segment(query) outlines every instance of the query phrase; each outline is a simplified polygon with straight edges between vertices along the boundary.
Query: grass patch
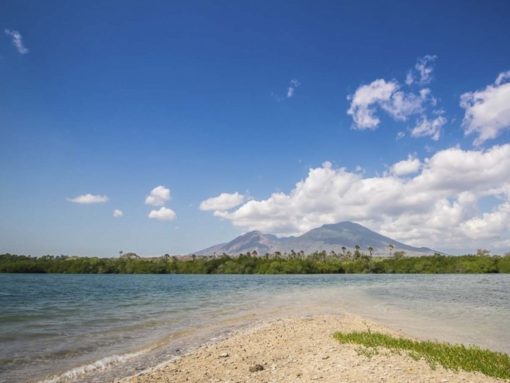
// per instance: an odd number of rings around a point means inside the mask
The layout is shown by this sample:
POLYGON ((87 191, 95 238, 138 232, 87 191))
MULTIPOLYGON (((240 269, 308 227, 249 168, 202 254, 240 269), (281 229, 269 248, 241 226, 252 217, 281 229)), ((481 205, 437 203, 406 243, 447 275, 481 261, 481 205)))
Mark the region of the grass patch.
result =
POLYGON ((362 346, 374 349, 381 347, 389 349, 394 352, 406 352, 415 360, 423 358, 433 367, 438 364, 448 369, 457 371, 462 370, 473 372, 479 372, 492 377, 510 379, 510 356, 504 353, 496 352, 472 346, 468 346, 427 341, 419 341, 403 338, 396 337, 368 330, 369 331, 342 333, 344 332, 338 332, 334 334, 335 338, 342 343, 358 344, 362 346))
POLYGON ((379 352, 377 348, 375 348, 362 346, 358 348, 357 347, 356 351, 358 355, 363 356, 369 359, 370 359, 374 356, 379 354, 379 352))

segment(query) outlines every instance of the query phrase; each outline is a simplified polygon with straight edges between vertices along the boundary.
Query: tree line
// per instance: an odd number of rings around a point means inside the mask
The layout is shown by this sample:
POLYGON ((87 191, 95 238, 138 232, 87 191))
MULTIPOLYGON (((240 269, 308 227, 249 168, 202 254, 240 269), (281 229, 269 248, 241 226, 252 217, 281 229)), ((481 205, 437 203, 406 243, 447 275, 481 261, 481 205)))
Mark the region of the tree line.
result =
POLYGON ((255 253, 247 253, 233 257, 225 254, 218 256, 199 256, 179 257, 166 255, 155 258, 142 258, 137 256, 112 258, 56 256, 49 255, 36 257, 22 255, 4 254, 0 255, 0 273, 71 273, 94 274, 309 274, 332 273, 510 273, 510 255, 500 256, 493 256, 480 252, 476 255, 450 256, 438 254, 430 256, 408 257, 402 252, 396 252, 390 257, 375 257, 358 251, 350 255, 321 252, 305 255, 301 253, 282 254, 278 253, 259 256, 255 253))

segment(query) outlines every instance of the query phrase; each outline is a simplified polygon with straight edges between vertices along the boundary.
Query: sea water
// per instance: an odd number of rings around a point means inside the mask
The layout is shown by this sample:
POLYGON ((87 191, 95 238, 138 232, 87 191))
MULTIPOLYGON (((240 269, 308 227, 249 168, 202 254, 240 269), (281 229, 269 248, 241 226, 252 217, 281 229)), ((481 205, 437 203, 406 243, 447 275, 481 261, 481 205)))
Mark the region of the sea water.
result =
POLYGON ((510 275, 185 275, 106 275, 0 274, 0 382, 104 382, 135 373, 175 357, 200 344, 227 335, 230 331, 277 317, 327 314, 356 313, 417 337, 477 345, 510 354, 510 275))

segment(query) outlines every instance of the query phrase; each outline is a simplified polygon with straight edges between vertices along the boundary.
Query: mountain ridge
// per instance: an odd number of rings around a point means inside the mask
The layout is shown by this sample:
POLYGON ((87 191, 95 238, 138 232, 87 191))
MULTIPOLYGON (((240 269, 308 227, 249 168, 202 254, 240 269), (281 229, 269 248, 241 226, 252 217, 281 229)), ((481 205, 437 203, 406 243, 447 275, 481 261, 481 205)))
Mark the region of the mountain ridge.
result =
POLYGON ((308 254, 317 251, 329 251, 342 252, 342 247, 353 249, 359 245, 365 251, 372 246, 374 255, 382 256, 389 255, 389 245, 393 246, 393 251, 404 251, 409 255, 427 255, 435 253, 432 249, 425 247, 415 247, 385 236, 369 229, 357 223, 349 221, 343 221, 338 223, 322 225, 298 236, 278 237, 272 234, 266 234, 259 231, 251 231, 241 235, 228 242, 218 244, 193 253, 197 255, 217 255, 221 254, 236 255, 243 253, 256 251, 260 255, 267 253, 281 252, 302 251, 308 254))

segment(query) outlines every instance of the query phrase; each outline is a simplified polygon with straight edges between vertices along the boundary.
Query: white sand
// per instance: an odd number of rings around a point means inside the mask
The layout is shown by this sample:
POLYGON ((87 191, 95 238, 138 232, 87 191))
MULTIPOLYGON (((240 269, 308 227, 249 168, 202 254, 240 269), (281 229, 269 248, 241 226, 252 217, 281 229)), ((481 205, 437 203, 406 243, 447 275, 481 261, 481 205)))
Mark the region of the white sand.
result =
POLYGON ((176 360, 169 362, 120 381, 124 383, 197 382, 265 382, 405 382, 504 382, 477 373, 457 372, 446 370, 439 366, 433 369, 423 360, 416 361, 407 356, 384 351, 372 356, 368 356, 361 352, 361 346, 340 344, 331 335, 337 331, 363 330, 370 329, 396 335, 403 335, 374 323, 354 315, 329 316, 320 316, 275 320, 251 329, 239 331, 226 339, 202 346, 176 360), (259 371, 250 371, 258 364, 264 368, 259 371))

